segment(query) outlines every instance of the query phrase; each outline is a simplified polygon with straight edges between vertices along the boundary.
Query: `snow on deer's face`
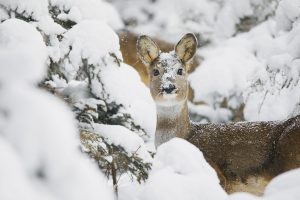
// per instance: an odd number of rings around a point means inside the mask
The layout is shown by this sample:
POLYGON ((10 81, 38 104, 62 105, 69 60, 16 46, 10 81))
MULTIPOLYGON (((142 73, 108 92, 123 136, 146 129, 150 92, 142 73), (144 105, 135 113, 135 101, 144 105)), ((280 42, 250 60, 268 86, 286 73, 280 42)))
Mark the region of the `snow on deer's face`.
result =
POLYGON ((185 66, 174 52, 168 53, 161 53, 157 59, 153 63, 149 71, 150 81, 150 89, 152 96, 157 103, 164 104, 174 104, 174 103, 186 100, 188 93, 188 86, 186 68, 185 66))
POLYGON ((186 100, 188 95, 187 68, 188 63, 193 57, 196 51, 197 41, 193 34, 189 33, 184 36, 178 43, 175 47, 175 50, 168 53, 161 53, 158 47, 155 42, 146 36, 140 36, 137 42, 137 50, 141 60, 147 67, 148 73, 150 77, 150 88, 151 94, 156 103, 162 105, 168 106, 176 104, 186 100))

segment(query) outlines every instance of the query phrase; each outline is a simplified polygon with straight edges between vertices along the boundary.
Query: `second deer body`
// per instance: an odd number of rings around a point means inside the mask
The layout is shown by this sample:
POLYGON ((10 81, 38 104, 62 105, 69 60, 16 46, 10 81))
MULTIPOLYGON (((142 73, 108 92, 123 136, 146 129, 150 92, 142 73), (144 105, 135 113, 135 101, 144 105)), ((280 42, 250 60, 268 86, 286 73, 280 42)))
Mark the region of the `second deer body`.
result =
POLYGON ((189 61, 192 59, 196 51, 197 41, 193 34, 186 34, 178 43, 175 47, 174 51, 166 53, 161 53, 155 42, 146 36, 142 36, 138 39, 137 48, 140 57, 147 68, 150 80, 150 90, 157 107, 157 124, 155 138, 156 147, 157 146, 175 137, 180 137, 187 140, 199 148, 203 153, 206 159, 216 170, 223 186, 227 192, 246 191, 256 194, 261 194, 265 186, 272 178, 281 173, 294 168, 300 167, 300 116, 295 117, 285 121, 267 122, 247 122, 220 124, 198 124, 194 123, 189 120, 187 103, 188 90, 187 71, 189 61))

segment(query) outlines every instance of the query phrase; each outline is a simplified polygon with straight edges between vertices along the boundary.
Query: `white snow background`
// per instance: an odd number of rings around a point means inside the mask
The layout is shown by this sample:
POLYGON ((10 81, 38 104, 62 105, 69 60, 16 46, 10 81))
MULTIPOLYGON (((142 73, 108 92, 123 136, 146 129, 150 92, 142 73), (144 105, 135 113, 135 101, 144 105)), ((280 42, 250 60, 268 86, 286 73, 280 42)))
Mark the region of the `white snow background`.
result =
MULTIPOLYGON (((78 101, 87 97, 84 91, 87 86, 73 79, 84 57, 91 64, 101 66, 102 61, 111 62, 107 54, 112 52, 122 59, 117 35, 115 31, 124 27, 123 19, 137 18, 137 26, 130 28, 139 34, 156 36, 171 42, 176 42, 185 32, 198 32, 212 43, 199 49, 197 53, 205 58, 200 67, 190 75, 189 80, 195 93, 194 102, 206 102, 206 106, 190 104, 193 111, 205 115, 215 121, 229 121, 231 114, 230 109, 213 107, 220 97, 230 98, 229 105, 234 108, 245 102, 244 116, 246 120, 278 120, 299 114, 300 92, 299 88, 300 60, 300 0, 210 0, 161 0, 154 4, 147 0, 64 0, 0 0, 0 180, 0 200, 35 199, 59 199, 63 200, 96 199, 111 200, 115 198, 112 186, 92 162, 78 150, 79 142, 77 126, 74 115, 68 106, 60 99, 40 89, 35 85, 46 76, 46 67, 50 56, 55 62, 69 54, 70 59, 64 61, 64 71, 69 83, 57 78, 52 84, 78 101), (58 19, 70 19, 78 24, 68 31, 53 21, 48 10, 48 5, 54 5, 71 11, 59 15, 58 19), (255 16, 260 19, 268 15, 272 16, 258 23, 249 31, 236 34, 235 27, 244 16, 255 16), (28 22, 15 18, 7 10, 21 13, 32 18, 34 22, 28 22), (49 36, 50 44, 46 46, 43 33, 49 36), (55 35, 64 35, 63 41, 59 41, 55 35), (151 18, 143 9, 155 14, 151 18)), ((178 199, 247 200, 258 199, 277 200, 281 199, 296 200, 300 199, 300 170, 298 169, 282 174, 271 181, 262 197, 239 193, 228 196, 220 186, 215 172, 208 164, 199 150, 184 140, 174 139, 159 147, 153 160, 146 151, 153 146, 151 138, 146 144, 142 138, 125 127, 104 125, 99 125, 95 129, 104 133, 111 143, 124 145, 129 153, 139 148, 139 155, 153 164, 148 180, 142 185, 124 178, 120 182, 118 199, 125 200, 143 199, 147 200, 178 199)), ((155 107, 147 87, 141 81, 136 71, 122 62, 120 67, 112 65, 102 68, 101 78, 114 99, 123 104, 126 110, 133 118, 152 138, 155 130, 155 107)), ((97 93, 103 89, 96 81, 92 89, 97 93)))

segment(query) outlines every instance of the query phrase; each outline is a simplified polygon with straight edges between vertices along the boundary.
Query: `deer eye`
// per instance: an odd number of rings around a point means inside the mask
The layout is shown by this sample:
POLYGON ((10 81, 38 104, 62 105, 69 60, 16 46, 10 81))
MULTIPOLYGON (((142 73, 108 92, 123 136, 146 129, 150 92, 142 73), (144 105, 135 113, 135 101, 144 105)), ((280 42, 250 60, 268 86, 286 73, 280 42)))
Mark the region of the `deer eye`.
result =
POLYGON ((153 75, 156 76, 158 76, 160 74, 159 71, 160 70, 154 69, 153 71, 153 75))
POLYGON ((177 73, 178 75, 182 75, 183 73, 183 69, 178 69, 177 73))

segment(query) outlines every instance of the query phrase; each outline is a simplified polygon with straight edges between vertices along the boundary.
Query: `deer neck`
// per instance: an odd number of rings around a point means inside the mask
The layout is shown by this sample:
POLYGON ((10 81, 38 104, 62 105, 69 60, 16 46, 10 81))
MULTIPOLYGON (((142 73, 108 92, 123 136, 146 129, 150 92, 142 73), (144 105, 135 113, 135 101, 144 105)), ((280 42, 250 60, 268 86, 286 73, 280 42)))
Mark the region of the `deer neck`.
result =
POLYGON ((185 138, 187 135, 189 130, 190 124, 190 120, 189 120, 187 103, 185 100, 184 102, 168 106, 156 104, 157 114, 157 124, 155 136, 155 143, 156 147, 165 142, 175 137, 185 138))

